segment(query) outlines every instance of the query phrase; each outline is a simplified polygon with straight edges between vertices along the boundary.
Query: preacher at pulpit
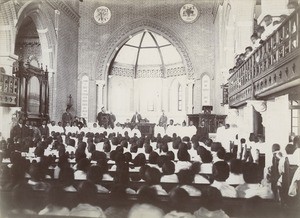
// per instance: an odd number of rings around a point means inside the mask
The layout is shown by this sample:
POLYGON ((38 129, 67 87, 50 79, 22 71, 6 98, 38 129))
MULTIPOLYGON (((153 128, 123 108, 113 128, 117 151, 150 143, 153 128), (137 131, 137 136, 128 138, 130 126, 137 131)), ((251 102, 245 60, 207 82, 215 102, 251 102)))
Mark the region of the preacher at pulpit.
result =
POLYGON ((131 120, 131 124, 133 124, 140 123, 140 122, 142 118, 141 116, 137 111, 133 116, 131 120))
POLYGON ((106 115, 105 109, 106 108, 102 107, 100 112, 98 113, 97 118, 98 124, 100 127, 104 127, 107 128, 109 120, 109 117, 107 113, 106 115))

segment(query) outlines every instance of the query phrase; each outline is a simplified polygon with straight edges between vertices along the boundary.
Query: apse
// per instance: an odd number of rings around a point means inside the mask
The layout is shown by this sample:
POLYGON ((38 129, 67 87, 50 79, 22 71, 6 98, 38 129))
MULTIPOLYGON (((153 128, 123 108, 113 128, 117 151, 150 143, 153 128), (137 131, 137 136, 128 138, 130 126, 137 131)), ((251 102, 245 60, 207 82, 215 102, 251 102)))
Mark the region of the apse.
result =
POLYGON ((108 79, 108 110, 116 115, 119 122, 124 122, 130 118, 136 110, 141 114, 143 118, 147 118, 151 122, 156 122, 163 109, 167 114, 169 113, 173 118, 177 116, 181 117, 185 117, 185 106, 182 105, 183 99, 178 99, 178 92, 172 92, 175 79, 177 87, 176 90, 178 90, 178 85, 182 85, 180 96, 185 96, 186 79, 186 71, 180 54, 176 48, 171 42, 161 35, 152 31, 144 30, 134 35, 129 36, 128 40, 120 47, 111 64, 108 79), (177 104, 181 104, 178 108, 177 104))

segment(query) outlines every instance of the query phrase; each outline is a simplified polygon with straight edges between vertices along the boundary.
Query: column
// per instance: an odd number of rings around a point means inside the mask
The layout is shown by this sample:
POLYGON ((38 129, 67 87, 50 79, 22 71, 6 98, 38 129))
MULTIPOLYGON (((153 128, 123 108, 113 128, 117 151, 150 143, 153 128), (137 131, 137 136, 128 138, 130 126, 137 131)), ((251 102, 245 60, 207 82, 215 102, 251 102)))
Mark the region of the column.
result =
POLYGON ((195 82, 193 81, 195 80, 188 80, 187 85, 187 114, 192 114, 193 112, 193 86, 195 82))
POLYGON ((104 80, 96 80, 96 85, 97 95, 96 99, 97 99, 96 107, 97 113, 101 111, 101 107, 104 106, 104 101, 103 97, 104 91, 103 89, 105 84, 106 84, 104 80))
POLYGON ((240 53, 245 52, 245 47, 251 45, 251 41, 250 38, 253 32, 253 20, 254 10, 256 2, 255 0, 250 0, 246 1, 236 1, 235 4, 234 9, 236 28, 236 32, 235 36, 236 42, 236 53, 240 53))
POLYGON ((140 99, 141 95, 140 97, 139 83, 137 78, 134 78, 133 81, 133 108, 134 112, 136 111, 140 112, 140 99))
POLYGON ((247 101, 247 103, 245 107, 241 108, 238 110, 239 118, 238 122, 239 134, 239 138, 245 138, 247 141, 249 137, 249 134, 253 132, 253 110, 254 110, 252 105, 251 102, 252 101, 247 101))
POLYGON ((168 97, 169 89, 170 85, 166 78, 162 78, 162 108, 165 110, 166 114, 169 110, 169 101, 168 97))

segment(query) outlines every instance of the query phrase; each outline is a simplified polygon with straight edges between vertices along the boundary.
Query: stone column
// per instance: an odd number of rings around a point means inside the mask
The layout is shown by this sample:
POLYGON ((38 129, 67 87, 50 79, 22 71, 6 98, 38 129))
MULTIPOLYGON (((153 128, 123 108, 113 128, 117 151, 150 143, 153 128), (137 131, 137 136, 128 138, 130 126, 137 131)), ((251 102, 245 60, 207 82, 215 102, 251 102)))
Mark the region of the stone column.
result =
POLYGON ((188 80, 187 83, 187 114, 192 114, 193 112, 193 86, 195 82, 193 81, 195 80, 188 80))
POLYGON ((133 81, 133 109, 135 113, 136 111, 140 112, 140 101, 141 95, 140 97, 139 83, 138 78, 134 78, 133 81))
POLYGON ((255 0, 250 0, 246 1, 235 1, 233 12, 235 14, 236 32, 235 30, 236 48, 236 53, 241 53, 245 52, 245 48, 250 45, 251 45, 251 41, 250 38, 253 32, 253 18, 254 10, 256 2, 255 0))
POLYGON ((106 84, 104 80, 96 80, 96 85, 97 95, 97 99, 96 97, 97 101, 96 106, 97 113, 100 112, 102 106, 104 106, 104 101, 103 96, 104 92, 103 94, 104 90, 103 89, 105 84, 106 84))

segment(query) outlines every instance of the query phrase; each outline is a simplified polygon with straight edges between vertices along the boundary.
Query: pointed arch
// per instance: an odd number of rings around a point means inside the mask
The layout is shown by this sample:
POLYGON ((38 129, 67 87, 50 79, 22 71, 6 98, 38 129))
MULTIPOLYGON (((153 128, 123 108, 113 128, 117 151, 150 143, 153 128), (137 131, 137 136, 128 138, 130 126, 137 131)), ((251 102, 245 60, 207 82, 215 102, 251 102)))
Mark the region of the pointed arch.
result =
MULTIPOLYGON (((25 18, 30 17, 33 21, 36 27, 39 37, 41 43, 43 60, 44 64, 49 68, 53 70, 55 65, 55 53, 58 51, 55 51, 55 46, 57 42, 55 31, 52 21, 52 19, 49 15, 47 7, 41 7, 42 2, 29 1, 24 4, 18 12, 18 20, 15 26, 16 28, 16 36, 17 36, 20 28, 25 18)), ((18 37, 15 37, 15 41, 16 39, 18 37)))
POLYGON ((180 35, 176 34, 166 27, 159 21, 153 20, 146 19, 142 20, 138 20, 126 25, 115 31, 112 35, 100 50, 97 60, 98 60, 94 70, 94 75, 96 79, 102 79, 107 81, 108 72, 109 70, 110 64, 121 46, 128 40, 130 36, 134 35, 139 32, 146 29, 150 30, 156 33, 161 35, 171 42, 175 46, 182 58, 186 73, 188 77, 193 78, 194 74, 193 67, 186 47, 180 39, 180 35))
POLYGON ((15 35, 15 45, 17 38, 18 33, 21 27, 23 22, 27 17, 31 18, 37 30, 41 46, 43 60, 41 61, 43 64, 48 66, 49 77, 53 78, 49 79, 49 101, 50 109, 49 114, 51 118, 55 115, 56 101, 58 93, 54 91, 56 88, 56 82, 57 74, 55 74, 57 70, 57 61, 55 57, 57 57, 57 38, 54 25, 53 19, 55 11, 50 5, 46 4, 42 1, 29 1, 22 6, 18 12, 18 19, 15 25, 16 32, 15 35), (53 13, 53 16, 50 14, 53 13))

